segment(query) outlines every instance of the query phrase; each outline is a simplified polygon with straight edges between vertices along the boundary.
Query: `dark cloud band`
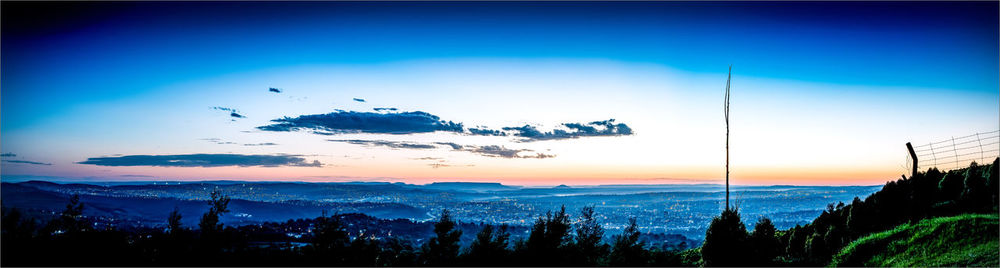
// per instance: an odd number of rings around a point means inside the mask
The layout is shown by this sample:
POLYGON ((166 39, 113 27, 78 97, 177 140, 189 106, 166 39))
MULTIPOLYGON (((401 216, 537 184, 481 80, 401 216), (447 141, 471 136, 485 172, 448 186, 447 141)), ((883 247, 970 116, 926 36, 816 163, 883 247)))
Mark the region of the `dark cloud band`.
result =
POLYGON ((623 123, 615 123, 614 119, 601 121, 596 121, 588 123, 567 123, 561 124, 569 130, 556 129, 548 132, 543 132, 532 126, 528 125, 517 127, 506 127, 502 130, 513 132, 512 136, 520 137, 523 142, 546 140, 573 139, 583 137, 608 136, 614 136, 633 135, 632 129, 623 123))
POLYGON ((442 120, 436 115, 420 111, 410 112, 392 112, 395 108, 375 108, 376 112, 363 112, 336 110, 332 113, 324 114, 303 115, 296 117, 288 117, 272 120, 273 124, 257 127, 265 131, 286 132, 304 130, 310 131, 315 134, 330 135, 346 133, 407 134, 424 133, 442 131, 478 136, 511 136, 516 137, 522 142, 569 139, 584 137, 633 135, 632 129, 623 123, 616 123, 614 119, 584 123, 564 123, 560 125, 565 129, 554 129, 550 131, 542 131, 531 125, 526 125, 518 127, 505 127, 499 130, 482 127, 465 129, 462 123, 442 120))
POLYGON ((8 160, 4 159, 6 160, 2 160, 2 162, 13 163, 23 164, 40 165, 44 165, 49 166, 53 164, 49 163, 45 163, 32 161, 20 160, 8 160))
POLYGON ((309 130, 322 133, 368 133, 391 134, 404 134, 425 133, 439 131, 444 131, 461 133, 463 129, 462 124, 441 120, 437 116, 421 111, 412 112, 390 113, 357 112, 353 111, 337 111, 332 113, 324 114, 304 115, 292 118, 288 117, 272 120, 275 124, 257 127, 261 130, 283 132, 302 130, 309 130))

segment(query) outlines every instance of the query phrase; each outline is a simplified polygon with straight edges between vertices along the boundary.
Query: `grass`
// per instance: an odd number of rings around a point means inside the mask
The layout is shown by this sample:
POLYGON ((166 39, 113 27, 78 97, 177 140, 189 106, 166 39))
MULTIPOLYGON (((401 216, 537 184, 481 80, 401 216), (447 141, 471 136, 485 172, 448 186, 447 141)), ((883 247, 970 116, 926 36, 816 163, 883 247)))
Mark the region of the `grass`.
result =
POLYGON ((996 214, 965 214, 957 216, 926 219, 914 224, 902 224, 893 229, 865 236, 845 246, 831 261, 830 266, 848 266, 911 267, 920 266, 924 267, 961 266, 994 267, 1000 266, 1000 217, 996 214))

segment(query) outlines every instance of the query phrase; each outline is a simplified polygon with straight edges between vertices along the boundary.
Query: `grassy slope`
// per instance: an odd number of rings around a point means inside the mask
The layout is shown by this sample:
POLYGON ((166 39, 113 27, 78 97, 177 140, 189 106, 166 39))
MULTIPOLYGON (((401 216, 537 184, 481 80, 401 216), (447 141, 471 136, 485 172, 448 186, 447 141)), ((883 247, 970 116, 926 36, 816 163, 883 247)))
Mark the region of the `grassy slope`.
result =
POLYGON ((997 214, 966 214, 957 216, 926 219, 914 224, 903 224, 891 230, 872 234, 854 241, 842 249, 831 261, 830 266, 950 266, 966 266, 995 267, 1000 266, 1000 219, 997 214))

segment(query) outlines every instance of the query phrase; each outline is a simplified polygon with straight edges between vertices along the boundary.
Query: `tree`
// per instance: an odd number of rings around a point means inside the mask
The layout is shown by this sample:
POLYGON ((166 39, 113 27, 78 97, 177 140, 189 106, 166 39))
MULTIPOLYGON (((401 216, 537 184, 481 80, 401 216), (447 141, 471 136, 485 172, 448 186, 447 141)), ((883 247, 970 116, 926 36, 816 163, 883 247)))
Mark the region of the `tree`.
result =
POLYGON ((741 266, 746 265, 742 262, 748 259, 749 255, 749 249, 746 245, 747 237, 746 227, 742 222, 737 209, 725 209, 720 216, 713 218, 706 232, 706 236, 701 251, 705 266, 741 266))
POLYGON ((181 226, 181 222, 182 216, 176 206, 173 211, 169 214, 168 219, 168 233, 175 234, 181 232, 183 227, 181 226))
POLYGON ((327 251, 342 248, 349 242, 349 238, 345 228, 338 214, 328 217, 324 215, 324 216, 317 218, 313 231, 312 245, 317 248, 323 251, 327 251))
POLYGON ((500 265, 507 262, 506 258, 508 254, 507 249, 510 235, 507 231, 508 226, 504 224, 495 229, 492 225, 485 225, 481 231, 477 234, 475 239, 472 243, 466 255, 466 262, 472 266, 500 265))
POLYGON ((223 195, 218 189, 211 192, 211 200, 209 201, 210 209, 202 217, 199 226, 203 235, 221 232, 223 228, 223 224, 220 223, 220 216, 224 213, 229 212, 228 205, 231 197, 223 195))
POLYGON ((629 218, 629 226, 625 229, 621 235, 615 236, 614 242, 609 259, 610 266, 643 266, 647 259, 646 252, 644 248, 644 243, 639 240, 640 233, 637 226, 636 218, 629 218))
POLYGON ((427 265, 434 266, 447 266, 456 265, 455 261, 457 258, 460 247, 458 243, 462 232, 461 230, 455 230, 456 223, 451 219, 450 212, 446 209, 444 209, 439 220, 434 226, 434 232, 436 236, 430 239, 426 245, 427 249, 425 255, 427 265))
POLYGON ((528 238, 523 248, 524 258, 522 259, 530 265, 543 266, 553 266, 559 264, 565 264, 564 260, 557 258, 559 256, 566 256, 563 252, 570 241, 570 232, 571 224, 569 219, 569 215, 565 212, 565 206, 561 206, 561 210, 554 214, 551 211, 547 212, 545 217, 539 217, 533 226, 528 238))
POLYGON ((779 255, 778 248, 780 243, 775 235, 776 229, 771 220, 765 217, 758 220, 750 237, 750 244, 754 252, 752 265, 757 266, 773 266, 773 260, 779 255))
POLYGON ((61 213, 59 219, 50 223, 50 225, 54 225, 55 229, 69 233, 72 233, 91 230, 91 226, 83 219, 84 204, 80 200, 80 196, 74 193, 71 197, 65 209, 61 213))
POLYGON ((579 252, 579 266, 596 266, 601 258, 608 254, 608 245, 602 242, 604 230, 599 224, 594 216, 594 209, 591 205, 581 209, 580 221, 577 225, 576 232, 576 246, 579 252))

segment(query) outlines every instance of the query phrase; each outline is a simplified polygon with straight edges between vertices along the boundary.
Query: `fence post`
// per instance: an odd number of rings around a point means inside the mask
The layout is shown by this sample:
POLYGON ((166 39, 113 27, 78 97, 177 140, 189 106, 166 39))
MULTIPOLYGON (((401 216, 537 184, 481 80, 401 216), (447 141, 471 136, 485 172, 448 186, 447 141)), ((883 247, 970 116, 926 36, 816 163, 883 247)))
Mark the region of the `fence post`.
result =
POLYGON ((906 145, 913 162, 912 169, 911 177, 915 176, 917 174, 918 168, 918 161, 917 156, 910 142, 907 142, 906 145))

